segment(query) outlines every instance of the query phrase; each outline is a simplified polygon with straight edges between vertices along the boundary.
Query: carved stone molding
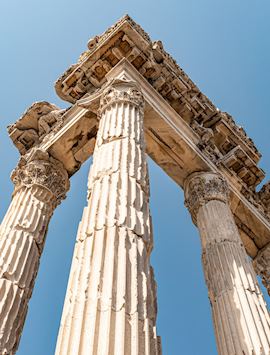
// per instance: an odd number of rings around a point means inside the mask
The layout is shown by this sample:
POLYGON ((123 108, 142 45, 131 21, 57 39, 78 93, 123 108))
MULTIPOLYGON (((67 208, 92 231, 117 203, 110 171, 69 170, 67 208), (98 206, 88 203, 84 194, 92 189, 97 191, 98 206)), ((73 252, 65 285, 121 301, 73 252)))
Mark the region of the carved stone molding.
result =
POLYGON ((270 295, 270 244, 267 244, 263 249, 259 251, 258 255, 254 258, 253 265, 255 270, 257 274, 261 276, 263 285, 265 286, 267 290, 269 295, 270 295))
POLYGON ((58 204, 66 197, 66 193, 69 189, 70 185, 68 175, 62 164, 57 160, 51 157, 50 157, 48 153, 40 150, 34 150, 30 156, 25 156, 21 158, 17 167, 13 171, 11 175, 11 179, 15 186, 15 193, 19 189, 24 186, 29 188, 33 186, 40 186, 50 191, 54 199, 54 203, 58 204))
POLYGON ((44 137, 48 135, 54 128, 59 123, 60 123, 64 114, 68 110, 64 109, 64 110, 58 108, 57 106, 46 101, 42 101, 33 103, 14 124, 8 126, 8 133, 14 144, 22 155, 27 153, 31 148, 35 147, 43 141, 44 137))
POLYGON ((195 172, 189 176, 185 182, 184 190, 185 194, 185 205, 189 210, 192 216, 194 223, 196 223, 197 214, 200 207, 207 203, 208 201, 215 200, 223 201, 224 203, 228 202, 229 189, 227 183, 223 178, 223 177, 215 173, 209 172, 195 172))
POLYGON ((116 103, 128 103, 137 107, 142 112, 144 108, 144 101, 143 96, 138 86, 135 82, 122 79, 113 79, 109 85, 105 88, 100 101, 100 106, 98 114, 100 116, 107 108, 116 103))
POLYGON ((195 120, 193 120, 191 124, 192 129, 199 135, 200 139, 199 143, 197 145, 199 149, 207 155, 212 162, 217 163, 218 160, 222 158, 222 154, 221 153, 217 147, 214 142, 214 134, 212 129, 211 128, 207 128, 200 124, 195 120))

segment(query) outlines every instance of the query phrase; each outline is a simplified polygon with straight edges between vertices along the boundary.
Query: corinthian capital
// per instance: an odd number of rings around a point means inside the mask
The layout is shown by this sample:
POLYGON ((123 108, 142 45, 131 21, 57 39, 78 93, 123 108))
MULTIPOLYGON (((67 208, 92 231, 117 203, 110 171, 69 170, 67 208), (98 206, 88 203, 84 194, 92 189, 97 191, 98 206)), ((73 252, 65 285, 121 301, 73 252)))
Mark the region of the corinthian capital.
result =
POLYGON ((204 205, 208 202, 212 200, 217 200, 225 202, 228 202, 228 197, 229 191, 227 183, 223 178, 223 177, 215 173, 209 172, 197 172, 192 174, 186 179, 184 187, 185 199, 185 205, 189 210, 192 216, 193 221, 196 222, 196 219, 199 208, 204 205))
POLYGON ((138 86, 135 82, 124 79, 113 79, 109 84, 104 90, 101 98, 100 103, 99 115, 112 105, 116 103, 128 103, 135 106, 141 110, 143 110, 144 105, 144 101, 143 96, 138 86))
POLYGON ((15 186, 15 192, 22 187, 26 187, 30 188, 33 186, 39 186, 49 191, 52 195, 52 201, 54 204, 58 204, 66 197, 66 193, 70 187, 68 175, 61 162, 49 156, 49 153, 39 150, 34 150, 32 154, 21 158, 17 167, 12 171, 11 178, 15 186))

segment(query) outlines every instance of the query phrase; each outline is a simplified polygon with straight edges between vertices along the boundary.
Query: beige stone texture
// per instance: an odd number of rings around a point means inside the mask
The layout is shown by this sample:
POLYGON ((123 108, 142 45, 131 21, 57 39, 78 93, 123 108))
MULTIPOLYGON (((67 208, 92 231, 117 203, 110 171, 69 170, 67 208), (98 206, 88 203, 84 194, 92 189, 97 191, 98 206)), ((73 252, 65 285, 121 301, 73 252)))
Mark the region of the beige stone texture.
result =
MULTIPOLYGON (((61 98, 71 103, 71 107, 65 110, 45 101, 33 103, 19 120, 8 128, 11 139, 23 157, 24 167, 20 165, 14 176, 15 194, 9 211, 16 211, 16 219, 8 212, 1 226, 0 243, 14 251, 14 265, 38 265, 44 237, 52 211, 65 194, 67 175, 71 177, 94 152, 94 163, 90 171, 88 202, 79 227, 56 353, 60 355, 73 354, 156 354, 160 353, 160 342, 155 333, 156 296, 154 279, 149 263, 152 241, 148 201, 149 188, 145 152, 183 189, 187 180, 194 183, 192 188, 186 186, 187 203, 200 231, 203 248, 203 262, 212 305, 219 352, 223 355, 269 354, 269 317, 252 268, 244 251, 253 259, 256 272, 261 275, 265 286, 270 290, 270 183, 265 183, 258 192, 257 187, 264 178, 264 173, 258 165, 261 155, 251 139, 227 112, 221 112, 201 91, 165 50, 161 41, 152 41, 148 34, 127 15, 101 35, 90 40, 86 52, 56 81, 55 90, 61 98), (24 172, 28 165, 36 173, 46 172, 50 160, 54 167, 57 160, 61 162, 65 177, 60 185, 64 187, 60 192, 52 192, 48 182, 59 176, 51 171, 44 180, 32 183, 33 176, 28 180, 24 172), (206 179, 188 179, 192 173, 203 171, 206 179), (43 152, 41 156, 33 162, 33 152, 43 152), (140 104, 142 92, 144 100, 144 110, 140 104), (122 80, 137 83, 129 86, 122 80), (191 199, 190 191, 194 192, 195 202, 191 199), (24 249, 19 248, 22 241, 26 243, 24 249), (19 233, 28 236, 21 239, 19 233), (101 341, 105 333, 107 341, 101 341), (41 233, 39 225, 45 226, 41 233)), ((3 347, 16 348, 26 312, 26 304, 31 292, 26 291, 37 270, 35 266, 26 275, 23 270, 14 278, 9 278, 7 256, 4 251, 1 261, 3 290, 2 305, 7 304, 1 316, 8 325, 2 333, 3 347)))
POLYGON ((192 174, 187 180, 185 188, 186 204, 190 211, 193 219, 197 225, 201 236, 203 267, 211 305, 219 355, 258 355, 270 353, 270 318, 251 263, 247 256, 231 211, 228 204, 228 189, 227 184, 223 178, 217 174, 200 172, 192 174))
POLYGON ((143 128, 143 96, 134 82, 116 79, 104 90, 98 114, 100 121, 94 153, 93 164, 90 170, 88 186, 88 204, 84 211, 78 232, 57 345, 56 355, 161 355, 159 342, 156 333, 156 286, 149 258, 152 248, 152 234, 149 210, 149 187, 143 128))
POLYGON ((39 265, 40 257, 43 249, 49 222, 54 209, 64 196, 69 186, 68 176, 61 163, 49 158, 48 153, 36 151, 27 160, 22 158, 18 166, 12 173, 12 179, 15 185, 15 189, 11 203, 0 228, 0 354, 15 355, 28 307, 28 302, 31 296, 39 265))
POLYGON ((264 248, 260 250, 256 257, 254 258, 253 263, 255 270, 256 271, 258 275, 260 275, 262 279, 262 283, 263 283, 267 290, 269 295, 270 295, 270 244, 269 244, 264 247, 264 248))

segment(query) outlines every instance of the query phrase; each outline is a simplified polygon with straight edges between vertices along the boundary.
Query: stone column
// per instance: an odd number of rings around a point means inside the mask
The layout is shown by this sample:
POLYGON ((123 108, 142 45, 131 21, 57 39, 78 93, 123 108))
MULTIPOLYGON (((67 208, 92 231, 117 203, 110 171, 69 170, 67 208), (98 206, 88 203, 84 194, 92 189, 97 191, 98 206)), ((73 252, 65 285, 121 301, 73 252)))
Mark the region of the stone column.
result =
POLYGON ((88 206, 84 209, 82 220, 79 226, 56 350, 56 355, 160 355, 158 340, 156 334, 156 288, 152 268, 148 265, 152 248, 151 225, 149 211, 149 188, 143 129, 143 97, 135 83, 122 80, 114 80, 104 92, 100 104, 100 121, 92 165, 89 176, 88 206))
POLYGON ((270 244, 268 243, 264 248, 259 251, 257 255, 254 259, 253 263, 256 273, 261 276, 263 285, 265 286, 267 290, 269 295, 270 295, 270 244))
POLYGON ((202 246, 202 261, 212 309, 212 313, 217 342, 218 351, 219 355, 270 355, 270 320, 266 305, 257 282, 255 272, 242 244, 239 233, 228 203, 228 186, 221 176, 213 173, 204 173, 200 172, 190 175, 185 184, 185 192, 186 204, 200 233, 202 246))
POLYGON ((46 152, 36 151, 27 159, 21 158, 18 166, 13 172, 11 177, 15 185, 15 189, 11 203, 0 228, 0 354, 15 354, 19 341, 27 311, 29 300, 31 296, 50 218, 56 206, 64 196, 69 187, 69 182, 67 172, 59 162, 49 157, 46 152))

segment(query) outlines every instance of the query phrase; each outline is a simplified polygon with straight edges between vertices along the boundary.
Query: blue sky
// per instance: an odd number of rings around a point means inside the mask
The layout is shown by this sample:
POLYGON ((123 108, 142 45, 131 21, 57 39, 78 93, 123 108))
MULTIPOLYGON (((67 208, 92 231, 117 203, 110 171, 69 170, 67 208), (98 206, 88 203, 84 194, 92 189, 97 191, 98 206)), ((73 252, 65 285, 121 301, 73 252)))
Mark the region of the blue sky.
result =
MULTIPOLYGON (((219 108, 232 114, 238 123, 244 127, 263 155, 260 165, 270 178, 269 142, 270 62, 270 0, 210 0, 124 1, 48 0, 44 1, 30 0, 1 0, 0 7, 1 84, 0 89, 1 104, 0 115, 0 160, 1 164, 0 187, 0 215, 2 219, 9 204, 13 187, 9 178, 10 172, 17 164, 18 154, 7 135, 6 126, 14 121, 35 101, 47 100, 65 108, 66 103, 57 98, 54 89, 54 82, 79 56, 85 50, 88 39, 101 33, 127 12, 150 34, 153 40, 161 39, 166 50, 173 55, 179 64, 199 87, 219 108)), ((201 256, 199 236, 183 203, 183 192, 150 160, 151 206, 153 218, 155 247, 152 258, 158 285, 158 332, 162 337, 163 355, 212 355, 217 354, 212 326, 210 310, 201 265, 201 256)), ((56 211, 51 222, 36 284, 17 355, 53 355, 59 325, 77 227, 86 199, 86 181, 90 162, 89 160, 71 180, 71 188, 68 197, 56 211)))

